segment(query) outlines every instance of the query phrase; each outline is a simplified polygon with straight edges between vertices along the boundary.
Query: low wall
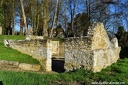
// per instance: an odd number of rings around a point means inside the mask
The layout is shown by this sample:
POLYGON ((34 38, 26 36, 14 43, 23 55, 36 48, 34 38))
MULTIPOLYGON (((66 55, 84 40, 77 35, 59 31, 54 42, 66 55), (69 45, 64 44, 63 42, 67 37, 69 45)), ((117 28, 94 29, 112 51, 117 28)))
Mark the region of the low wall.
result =
MULTIPOLYGON (((21 52, 25 54, 31 55, 32 57, 40 61, 40 63, 43 69, 44 67, 46 71, 51 71, 52 69, 52 65, 51 67, 52 63, 52 55, 57 55, 54 57, 59 58, 58 55, 59 57, 60 52, 61 52, 59 48, 60 48, 60 46, 59 41, 46 40, 38 39, 33 39, 29 40, 4 40, 4 43, 7 48, 8 46, 21 52)), ((61 48, 61 49, 65 50, 62 48, 61 48)))
POLYGON ((41 68, 41 66, 40 65, 32 64, 21 63, 12 61, 0 60, 0 70, 6 70, 19 71, 28 71, 39 72, 41 68))
POLYGON ((9 43, 9 47, 10 47, 19 51, 23 53, 28 54, 39 60, 42 59, 46 58, 47 56, 47 40, 8 40, 7 42, 9 43))
POLYGON ((32 56, 33 57, 39 60, 42 59, 49 57, 47 56, 48 48, 52 51, 52 54, 50 54, 56 58, 64 58, 64 42, 61 42, 61 43, 58 41, 46 40, 38 39, 35 39, 31 40, 4 40, 5 47, 6 46, 8 46, 21 52, 32 56))
MULTIPOLYGON (((43 68, 46 68, 47 64, 46 66, 47 62, 46 61, 49 56, 52 56, 47 54, 49 53, 47 47, 49 43, 48 44, 47 40, 43 40, 37 39, 39 40, 4 40, 5 47, 6 46, 8 46, 21 52, 25 54, 31 55, 32 57, 38 60, 39 60, 40 63, 42 67, 43 68)), ((48 68, 51 69, 51 67, 48 68)), ((47 69, 44 69, 45 70, 47 69)))

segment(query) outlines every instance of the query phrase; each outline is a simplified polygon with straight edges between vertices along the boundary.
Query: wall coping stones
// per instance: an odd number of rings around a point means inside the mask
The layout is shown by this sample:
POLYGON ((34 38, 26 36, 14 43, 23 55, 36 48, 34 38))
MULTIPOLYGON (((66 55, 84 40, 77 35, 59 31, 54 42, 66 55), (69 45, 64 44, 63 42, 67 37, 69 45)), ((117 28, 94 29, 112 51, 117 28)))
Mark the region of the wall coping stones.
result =
POLYGON ((39 71, 41 67, 40 65, 31 64, 21 63, 19 65, 20 70, 21 69, 31 71, 39 71))

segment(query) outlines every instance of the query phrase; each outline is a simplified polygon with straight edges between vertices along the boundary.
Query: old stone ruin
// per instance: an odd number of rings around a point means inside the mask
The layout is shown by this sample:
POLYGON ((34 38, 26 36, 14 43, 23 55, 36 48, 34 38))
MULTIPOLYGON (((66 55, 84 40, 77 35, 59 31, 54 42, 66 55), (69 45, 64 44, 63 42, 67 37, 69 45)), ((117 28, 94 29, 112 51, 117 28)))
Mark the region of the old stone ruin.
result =
POLYGON ((101 69, 111 65, 111 64, 116 62, 118 60, 120 51, 120 47, 118 47, 118 42, 116 38, 114 38, 110 40, 108 36, 104 27, 103 23, 95 23, 91 25, 88 31, 88 32, 87 36, 81 37, 73 37, 64 39, 64 41, 63 42, 55 41, 47 39, 41 39, 15 40, 4 40, 6 41, 5 45, 7 45, 12 48, 17 50, 23 53, 28 54, 40 61, 41 65, 41 67, 45 68, 45 71, 51 71, 55 68, 54 67, 61 69, 63 69, 58 66, 61 65, 67 71, 71 71, 83 68, 83 69, 88 70, 90 70, 94 72, 98 72, 102 70, 101 69), (57 60, 61 59, 63 60, 63 64, 58 63, 52 64, 54 63, 53 59, 57 59, 57 60))
POLYGON ((117 61, 119 57, 120 47, 118 47, 118 42, 116 38, 111 39, 111 41, 110 41, 105 29, 103 23, 95 23, 89 28, 88 33, 88 35, 84 37, 78 38, 71 38, 65 39, 65 69, 68 71, 83 68, 86 70, 92 70, 93 72, 97 72, 101 71, 101 69, 111 65, 111 64, 116 62, 117 61))

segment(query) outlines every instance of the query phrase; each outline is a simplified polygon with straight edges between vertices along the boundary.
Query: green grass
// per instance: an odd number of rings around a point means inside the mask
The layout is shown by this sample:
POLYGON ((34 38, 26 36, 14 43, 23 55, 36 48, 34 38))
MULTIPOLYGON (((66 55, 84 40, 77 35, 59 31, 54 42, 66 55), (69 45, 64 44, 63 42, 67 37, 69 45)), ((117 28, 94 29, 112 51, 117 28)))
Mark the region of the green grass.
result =
MULTIPOLYGON (((100 72, 94 73, 91 71, 87 71, 83 70, 83 69, 72 72, 67 72, 59 74, 42 74, 36 73, 22 72, 18 72, 4 71, 0 70, 0 81, 2 81, 3 85, 91 85, 92 82, 109 82, 107 83, 113 82, 117 83, 121 82, 125 82, 125 85, 128 85, 128 58, 125 58, 126 56, 125 57, 124 55, 124 59, 119 59, 117 63, 115 63, 111 66, 108 67, 104 69, 100 72)), ((39 63, 39 62, 35 60, 30 56, 23 54, 17 51, 10 48, 8 48, 4 47, 3 43, 0 42, 0 59, 5 60, 3 59, 7 60, 23 62, 28 63, 39 63)), ((5 39, 6 38, 1 38, 1 40, 5 39)), ((15 38, 11 36, 13 39, 17 39, 15 38)), ((128 53, 128 50, 127 52, 124 53, 128 53)), ((118 85, 120 84, 115 84, 118 85)), ((112 83, 111 85, 113 85, 112 83)))
MULTIPOLYGON (((114 82, 116 83, 121 82, 125 82, 126 85, 128 85, 128 59, 126 58, 122 60, 120 58, 117 63, 113 64, 113 65, 108 67, 104 69, 100 72, 96 73, 94 73, 90 71, 86 71, 81 69, 82 70, 77 70, 77 71, 58 74, 39 74, 35 73, 21 72, 14 72, 4 71, 0 71, 0 81, 2 81, 4 85, 60 85, 58 84, 64 85, 62 84, 67 85, 91 85, 92 82, 109 82, 107 83, 114 82)), ((111 85, 113 85, 112 83, 111 85)), ((117 85, 119 85, 118 83, 117 85)))
POLYGON ((16 61, 22 63, 26 63, 35 64, 39 64, 39 60, 38 62, 37 60, 32 58, 31 56, 24 54, 23 54, 20 52, 11 48, 7 47, 6 48, 2 42, 0 42, 0 60, 5 60, 12 61, 16 61))
POLYGON ((20 52, 11 48, 7 47, 4 46, 3 41, 4 39, 9 40, 24 40, 25 38, 25 36, 13 35, 0 35, 0 42, 1 40, 0 45, 0 60, 17 61, 16 62, 24 63, 35 64, 39 64, 39 60, 38 62, 37 60, 32 58, 33 57, 25 54, 23 54, 20 52))
POLYGON ((15 35, 0 35, 0 41, 3 41, 4 39, 9 40, 24 40, 25 38, 25 36, 15 35))

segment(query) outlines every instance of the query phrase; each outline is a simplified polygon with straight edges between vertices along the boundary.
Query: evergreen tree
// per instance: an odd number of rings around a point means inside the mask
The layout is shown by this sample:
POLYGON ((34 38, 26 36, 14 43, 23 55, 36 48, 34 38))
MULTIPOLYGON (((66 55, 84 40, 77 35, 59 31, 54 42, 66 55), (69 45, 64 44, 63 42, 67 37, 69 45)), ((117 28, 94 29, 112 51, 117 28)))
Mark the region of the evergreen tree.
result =
POLYGON ((124 27, 120 26, 119 28, 118 26, 118 31, 116 35, 119 43, 119 46, 123 47, 128 45, 128 34, 125 30, 124 27))

